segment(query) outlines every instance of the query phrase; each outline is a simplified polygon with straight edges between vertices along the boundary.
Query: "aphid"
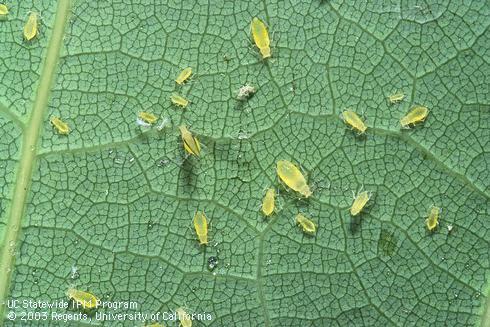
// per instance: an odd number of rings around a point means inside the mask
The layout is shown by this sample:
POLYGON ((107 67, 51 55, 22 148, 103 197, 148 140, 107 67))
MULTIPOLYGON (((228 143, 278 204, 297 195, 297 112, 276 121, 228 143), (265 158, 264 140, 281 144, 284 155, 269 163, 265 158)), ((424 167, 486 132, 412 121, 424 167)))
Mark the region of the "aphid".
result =
POLYGON ((355 112, 347 110, 342 113, 341 114, 341 119, 348 125, 361 134, 365 132, 367 128, 365 124, 361 119, 355 112))
POLYGON ((99 301, 97 297, 90 293, 83 291, 78 290, 73 288, 69 288, 67 291, 66 295, 71 299, 74 301, 83 308, 86 309, 91 309, 96 307, 98 302, 99 301))
POLYGON ((275 206, 275 189, 273 188, 269 188, 266 193, 266 194, 263 199, 262 204, 262 211, 265 216, 269 216, 274 212, 275 206))
POLYGON ((305 233, 311 234, 315 234, 316 232, 317 227, 313 221, 303 215, 299 213, 299 214, 296 215, 296 223, 300 225, 305 233))
POLYGON ((410 110, 405 116, 400 119, 400 123, 403 129, 404 128, 409 128, 409 125, 413 125, 417 123, 422 122, 425 120, 428 115, 429 111, 427 107, 421 106, 416 106, 410 110))
POLYGON ((251 23, 251 29, 253 38, 256 45, 259 49, 262 55, 263 59, 269 58, 271 55, 269 35, 266 27, 264 23, 258 18, 254 17, 251 23))
POLYGON ((191 67, 187 67, 180 72, 175 81, 176 81, 177 84, 181 85, 190 77, 192 73, 192 69, 191 67))
POLYGON ((428 230, 432 232, 433 231, 437 228, 439 223, 438 224, 439 215, 442 210, 440 208, 432 206, 429 213, 428 217, 425 222, 426 222, 426 226, 428 230))
POLYGON ((389 96, 388 95, 388 100, 390 104, 395 104, 402 101, 404 99, 405 95, 405 94, 401 92, 396 92, 398 93, 393 94, 389 96))
POLYGON ((63 122, 59 117, 53 116, 50 120, 51 124, 55 127, 58 133, 64 135, 68 135, 70 131, 70 129, 67 123, 63 122))
POLYGON ((199 240, 200 245, 206 244, 207 246, 208 240, 208 226, 207 219, 204 213, 204 212, 197 211, 194 216, 193 221, 194 227, 199 240))
POLYGON ((24 24, 23 32, 24 38, 28 41, 32 40, 38 33, 38 14, 35 12, 31 12, 25 25, 24 24))
POLYGON ((200 151, 201 149, 200 144, 197 138, 193 136, 191 132, 190 133, 186 127, 187 126, 179 126, 183 143, 184 148, 188 154, 199 156, 200 155, 200 151))
POLYGON ((158 119, 158 117, 151 113, 145 112, 139 112, 138 114, 138 118, 139 118, 144 122, 151 125, 152 124, 154 124, 158 119))
POLYGON ((180 326, 183 327, 192 327, 192 321, 190 315, 186 313, 186 312, 183 307, 182 309, 181 307, 176 309, 176 312, 178 316, 180 322, 180 326))
POLYGON ((4 4, 0 4, 0 16, 4 16, 8 14, 8 7, 4 4))
POLYGON ((309 187, 306 182, 305 178, 297 166, 290 162, 286 160, 279 160, 277 163, 277 173, 279 177, 288 187, 301 194, 307 198, 312 194, 309 187))
POLYGON ((360 193, 354 198, 354 200, 350 209, 350 213, 353 217, 354 216, 358 215, 366 205, 370 198, 370 193, 369 195, 368 191, 364 191, 360 193))
POLYGON ((240 87, 240 88, 237 95, 237 100, 242 101, 244 101, 251 97, 256 91, 255 87, 254 87, 247 84, 240 87))
POLYGON ((179 106, 184 107, 184 108, 188 105, 189 101, 183 97, 177 94, 172 94, 171 97, 171 102, 176 105, 179 106))

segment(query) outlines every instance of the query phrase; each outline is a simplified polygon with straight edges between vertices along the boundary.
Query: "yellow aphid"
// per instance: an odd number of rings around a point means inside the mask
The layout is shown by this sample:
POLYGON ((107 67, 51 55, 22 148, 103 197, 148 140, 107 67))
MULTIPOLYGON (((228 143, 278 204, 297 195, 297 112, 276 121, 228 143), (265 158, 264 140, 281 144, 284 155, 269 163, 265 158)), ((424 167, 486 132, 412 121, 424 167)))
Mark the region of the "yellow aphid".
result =
POLYGON ((28 41, 32 40, 38 33, 38 14, 35 12, 31 12, 25 25, 24 24, 23 32, 24 38, 28 41))
POLYGON ((197 138, 193 136, 191 132, 185 127, 187 126, 179 126, 180 130, 184 148, 188 154, 199 156, 200 155, 200 151, 201 149, 200 144, 197 138))
POLYGON ((366 191, 364 191, 360 193, 354 198, 354 200, 350 209, 350 215, 355 216, 359 214, 365 206, 369 200, 370 198, 370 194, 366 191))
POLYGON ((4 4, 0 4, 0 16, 4 16, 8 14, 8 7, 4 4))
POLYGON ((64 135, 68 135, 70 131, 70 129, 67 123, 63 122, 59 117, 53 116, 50 120, 51 124, 55 127, 58 133, 64 135))
POLYGON ((429 111, 427 107, 421 106, 416 106, 410 110, 407 115, 406 115, 400 119, 400 123, 403 129, 404 128, 409 128, 409 125, 413 125, 417 123, 422 122, 425 120, 428 115, 429 111))
POLYGON ((189 101, 183 97, 177 94, 172 94, 171 97, 171 102, 176 105, 179 106, 184 107, 184 108, 188 105, 189 101))
POLYGON ((296 217, 296 223, 300 225, 305 233, 311 234, 315 234, 316 232, 317 227, 313 221, 301 214, 297 214, 296 217))
POLYGON ((301 194, 305 197, 309 197, 312 193, 307 183, 305 178, 297 166, 290 162, 286 160, 279 160, 277 163, 277 173, 279 177, 288 187, 301 194))
POLYGON ((271 188, 267 190, 266 194, 263 199, 262 204, 262 211, 265 216, 269 216, 274 212, 275 206, 275 188, 271 188))
POLYGON ((361 119, 355 112, 347 110, 348 111, 344 111, 341 115, 341 117, 345 123, 361 134, 365 132, 367 128, 365 124, 361 119))
POLYGON ((84 309, 91 309, 96 307, 98 303, 96 303, 100 300, 96 297, 92 294, 87 292, 78 290, 73 288, 69 288, 66 294, 68 297, 74 301, 84 309))
POLYGON ((402 101, 404 99, 405 95, 404 93, 400 92, 393 94, 389 96, 388 95, 388 99, 390 103, 391 104, 395 104, 402 101))
POLYGON ((176 83, 180 85, 184 83, 190 77, 192 73, 192 69, 191 67, 187 67, 180 72, 175 81, 176 81, 176 83))
POLYGON ((254 17, 251 23, 251 30, 254 41, 256 45, 259 49, 261 53, 263 58, 269 58, 271 55, 269 35, 266 27, 264 23, 258 18, 254 17))
POLYGON ((151 113, 145 112, 139 112, 138 117, 143 121, 148 124, 152 124, 156 122, 158 119, 158 117, 151 113))
POLYGON ((180 322, 180 326, 183 327, 192 327, 192 320, 189 314, 187 314, 185 310, 183 308, 179 308, 175 310, 177 314, 180 322))
POLYGON ((431 207, 428 218, 426 220, 426 226, 429 231, 433 231, 437 228, 439 223, 438 224, 439 215, 442 210, 440 208, 436 207, 431 207))
POLYGON ((208 226, 207 219, 204 213, 204 212, 197 211, 194 216, 193 221, 194 227, 199 240, 200 245, 206 244, 207 246, 208 240, 208 226))

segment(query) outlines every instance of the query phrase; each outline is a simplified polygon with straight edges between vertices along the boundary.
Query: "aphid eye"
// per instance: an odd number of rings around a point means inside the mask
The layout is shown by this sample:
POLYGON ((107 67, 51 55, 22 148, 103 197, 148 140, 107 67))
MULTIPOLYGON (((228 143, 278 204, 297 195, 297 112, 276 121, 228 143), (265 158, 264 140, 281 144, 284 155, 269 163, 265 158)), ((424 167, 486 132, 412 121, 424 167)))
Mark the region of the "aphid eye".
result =
POLYGON ((176 81, 177 84, 181 85, 187 81, 191 75, 192 73, 192 69, 191 67, 187 67, 180 72, 175 81, 176 81))
POLYGON ((35 12, 31 12, 25 25, 24 26, 23 32, 24 38, 28 41, 32 40, 38 33, 38 14, 35 12))
POLYGON ((269 35, 267 29, 266 25, 258 18, 254 16, 251 23, 251 29, 253 38, 256 45, 259 49, 263 59, 269 58, 271 56, 270 43, 269 35))

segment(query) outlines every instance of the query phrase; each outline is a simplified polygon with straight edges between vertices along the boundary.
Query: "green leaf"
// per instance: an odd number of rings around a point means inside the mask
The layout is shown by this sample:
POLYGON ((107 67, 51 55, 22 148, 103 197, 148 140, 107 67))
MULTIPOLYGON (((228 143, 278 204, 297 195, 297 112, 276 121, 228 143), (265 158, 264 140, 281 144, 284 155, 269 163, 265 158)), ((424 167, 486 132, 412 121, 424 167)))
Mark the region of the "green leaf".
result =
MULTIPOLYGON (((455 326, 490 325, 489 273, 490 223, 490 70, 489 7, 487 2, 341 1, 94 1, 10 2, 8 16, 0 22, 1 57, 0 110, 0 270, 0 300, 67 301, 65 293, 70 286, 89 291, 105 301, 135 301, 137 309, 97 309, 97 313, 170 312, 183 305, 189 313, 210 313, 213 319, 194 323, 199 326, 455 326), (314 194, 305 200, 278 183, 274 164, 282 158, 294 162, 305 172, 314 194), (265 21, 272 36, 272 57, 265 62, 251 42, 248 25, 255 15, 265 21), (185 157, 177 126, 185 124, 203 144, 201 157, 185 157), (408 130, 400 130, 399 119, 416 103, 430 109, 426 122, 408 130), (196 210, 204 210, 211 221, 208 246, 199 246, 191 221, 196 210), (365 136, 359 136, 344 125, 338 115, 348 107, 362 115, 369 127, 365 136), (370 202, 358 219, 349 216, 352 193, 362 188, 373 193, 370 202), (263 195, 269 186, 279 189, 277 212, 265 220, 259 210, 263 195), (146 111, 173 122, 161 130, 138 127, 135 120, 139 111, 146 111), (30 11, 40 12, 39 35, 31 42, 22 41, 22 27, 30 11), (319 225, 315 237, 304 235, 293 219, 299 211, 319 225), (427 233, 424 223, 431 204, 442 208, 438 230, 427 233), (58 135, 49 122, 51 116, 59 116, 73 129, 68 136, 58 135), (248 101, 236 101, 237 90, 248 83, 258 90, 248 101), (184 67, 192 67, 195 75, 182 87, 173 80, 184 67), (168 98, 175 91, 192 101, 186 109, 173 106, 168 98), (399 90, 407 95, 400 104, 389 105, 386 98, 399 90), (208 259, 218 257, 218 267, 209 272, 208 259)), ((23 308, 7 308, 3 303, 0 312, 4 325, 66 325, 52 319, 51 312, 78 314, 78 310, 50 309, 47 321, 20 321, 23 308)), ((144 321, 85 321, 85 325, 144 325, 144 321)))

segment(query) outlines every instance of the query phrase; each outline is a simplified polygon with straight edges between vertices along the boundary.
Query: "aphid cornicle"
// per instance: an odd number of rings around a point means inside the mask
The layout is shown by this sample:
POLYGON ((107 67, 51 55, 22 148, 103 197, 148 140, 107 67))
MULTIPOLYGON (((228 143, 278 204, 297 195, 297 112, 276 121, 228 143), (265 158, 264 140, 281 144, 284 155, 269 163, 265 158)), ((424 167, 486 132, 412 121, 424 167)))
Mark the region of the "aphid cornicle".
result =
POLYGON ((88 292, 78 290, 73 288, 69 288, 67 291, 66 295, 71 299, 74 301, 83 308, 86 309, 90 309, 95 308, 98 304, 98 298, 92 294, 88 292))
POLYGON ((189 101, 183 97, 177 94, 172 94, 171 97, 171 102, 176 105, 184 108, 188 106, 189 101))
POLYGON ((158 117, 151 113, 145 112, 139 112, 138 114, 138 118, 139 118, 144 122, 151 125, 152 124, 154 124, 158 119, 158 117))
POLYGON ((441 210, 442 212, 441 208, 436 207, 432 206, 430 209, 430 211, 428 217, 425 222, 426 222, 426 226, 428 230, 432 232, 433 231, 437 228, 439 223, 438 221, 441 210))
POLYGON ((400 123, 403 128, 407 128, 411 127, 408 125, 414 125, 417 123, 422 122, 427 118, 429 111, 427 107, 421 106, 416 106, 410 110, 405 116, 400 119, 400 123))
POLYGON ((181 85, 186 82, 189 77, 190 77, 192 73, 192 69, 191 67, 187 67, 180 72, 175 81, 176 81, 177 84, 181 85))
POLYGON ((364 191, 360 193, 355 197, 350 209, 350 213, 353 217, 354 216, 358 215, 363 209, 366 205, 370 198, 370 196, 369 192, 365 191, 364 191))
POLYGON ((53 116, 50 120, 51 124, 54 126, 58 133, 64 135, 68 135, 70 131, 70 129, 67 123, 63 122, 59 117, 53 116))
POLYGON ((25 25, 24 24, 23 32, 24 38, 28 41, 32 40, 38 33, 38 14, 35 12, 31 12, 25 25))
POLYGON ((200 144, 197 138, 193 136, 191 132, 185 127, 187 126, 179 126, 183 143, 184 148, 187 153, 198 156, 200 155, 200 151, 201 149, 200 144))
POLYGON ((300 225, 305 233, 311 234, 315 234, 316 232, 317 227, 313 221, 303 215, 299 213, 299 214, 296 215, 296 223, 300 225))
POLYGON ((256 45, 259 49, 263 59, 269 58, 271 56, 270 43, 269 35, 267 29, 266 25, 258 18, 254 16, 251 23, 251 30, 254 41, 256 45))
POLYGON ((4 4, 0 4, 0 16, 4 16, 8 14, 8 7, 4 4))
POLYGON ((402 101, 404 99, 405 95, 405 94, 401 92, 398 92, 393 94, 389 96, 388 95, 388 100, 390 104, 395 104, 402 101))
POLYGON ((262 211, 265 216, 269 216, 274 212, 275 208, 275 189, 273 188, 269 188, 266 193, 263 199, 262 204, 262 211))
POLYGON ((180 326, 183 327, 192 327, 192 319, 191 319, 189 314, 187 314, 185 310, 182 308, 177 308, 176 311, 178 317, 180 322, 180 326))
POLYGON ((197 211, 194 216, 193 221, 194 227, 199 240, 200 245, 207 245, 208 241, 208 225, 206 216, 205 216, 204 212, 197 211))
POLYGON ((361 119, 355 112, 348 110, 342 112, 341 115, 342 120, 348 125, 361 134, 365 132, 367 128, 365 124, 361 119))
POLYGON ((299 193, 305 197, 308 198, 312 193, 307 183, 305 178, 297 166, 290 162, 286 160, 279 160, 277 163, 277 173, 280 179, 290 188, 299 193))

